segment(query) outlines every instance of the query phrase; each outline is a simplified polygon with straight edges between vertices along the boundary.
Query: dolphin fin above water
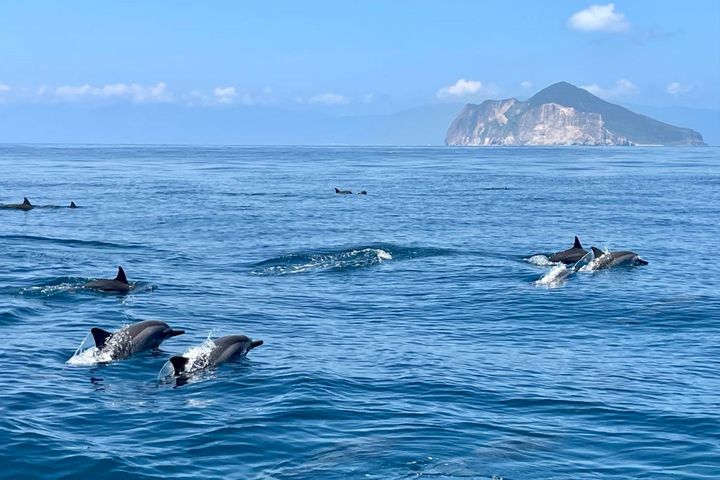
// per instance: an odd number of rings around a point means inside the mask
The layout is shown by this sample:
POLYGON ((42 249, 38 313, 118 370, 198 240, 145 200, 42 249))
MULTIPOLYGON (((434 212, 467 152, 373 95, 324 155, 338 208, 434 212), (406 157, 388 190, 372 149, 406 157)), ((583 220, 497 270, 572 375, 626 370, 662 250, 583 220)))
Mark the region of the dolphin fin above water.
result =
POLYGON ((70 206, 69 204, 69 208, 77 208, 77 205, 73 202, 75 201, 71 201, 70 206))
POLYGON ((32 206, 30 202, 27 197, 24 197, 23 205, 28 206, 32 206))
POLYGON ((176 375, 180 375, 180 374, 184 373, 186 367, 189 361, 188 357, 178 356, 172 356, 169 360, 173 367, 176 375))
POLYGON ((95 344, 98 349, 103 349, 107 341, 112 335, 112 333, 97 327, 91 328, 91 333, 93 337, 95 344))
POLYGON ((120 265, 118 268, 118 272, 116 277, 114 280, 125 284, 129 284, 124 271, 122 267, 120 265))
POLYGON ((583 248, 579 239, 576 235, 574 238, 574 244, 572 248, 582 249, 583 248))
POLYGON ((595 256, 595 258, 599 258, 606 253, 607 252, 605 252, 594 246, 590 248, 592 249, 591 250, 595 256))

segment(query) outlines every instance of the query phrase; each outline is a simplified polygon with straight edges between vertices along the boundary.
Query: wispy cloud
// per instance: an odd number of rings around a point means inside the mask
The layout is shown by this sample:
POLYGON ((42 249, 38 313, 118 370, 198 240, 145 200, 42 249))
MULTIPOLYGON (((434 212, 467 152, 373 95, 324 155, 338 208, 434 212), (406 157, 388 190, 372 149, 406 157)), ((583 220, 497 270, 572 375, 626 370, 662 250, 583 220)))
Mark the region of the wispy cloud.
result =
POLYGON ((520 83, 520 86, 525 89, 533 88, 532 87, 533 85, 531 81, 525 80, 520 83))
POLYGON ((688 92, 692 90, 692 86, 682 84, 678 82, 672 82, 666 86, 666 92, 672 95, 676 95, 688 92))
POLYGON ((610 3, 606 5, 592 5, 585 9, 577 12, 570 17, 568 21, 568 26, 572 29, 582 31, 595 31, 615 33, 629 30, 630 24, 623 13, 616 12, 614 3, 610 3))
POLYGON ((332 106, 346 104, 350 101, 344 96, 339 94, 331 93, 321 93, 313 96, 308 99, 308 103, 313 104, 318 104, 332 106))
POLYGON ((234 102, 237 96, 237 92, 235 87, 230 86, 228 87, 216 87, 213 91, 213 95, 216 102, 222 104, 229 104, 234 102))
POLYGON ((50 93, 55 99, 63 101, 74 101, 91 98, 102 99, 122 99, 129 100, 136 103, 162 103, 172 101, 173 95, 169 92, 165 83, 161 82, 154 85, 143 85, 135 83, 127 84, 123 83, 109 84, 101 86, 92 86, 88 84, 78 86, 66 85, 58 87, 51 91, 46 87, 42 87, 38 90, 38 94, 43 95, 50 93))
POLYGON ((5 83, 0 82, 0 94, 2 94, 8 92, 13 89, 8 85, 4 84, 5 83))
POLYGON ((467 80, 462 78, 453 84, 440 88, 437 92, 437 97, 442 99, 455 97, 456 98, 468 97, 469 96, 485 94, 491 95, 497 92, 493 87, 485 86, 480 81, 474 80, 467 80))
POLYGON ((627 79, 619 79, 613 86, 605 88, 595 84, 580 86, 584 89, 595 95, 605 98, 613 98, 627 96, 634 94, 638 92, 637 86, 627 79))

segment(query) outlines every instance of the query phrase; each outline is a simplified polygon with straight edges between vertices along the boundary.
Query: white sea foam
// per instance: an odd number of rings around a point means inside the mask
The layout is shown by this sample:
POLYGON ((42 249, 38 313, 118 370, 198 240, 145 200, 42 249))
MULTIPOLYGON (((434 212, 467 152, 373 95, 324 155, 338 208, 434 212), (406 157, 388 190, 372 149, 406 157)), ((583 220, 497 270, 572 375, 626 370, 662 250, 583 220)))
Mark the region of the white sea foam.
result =
POLYGON ((130 346, 130 338, 125 325, 118 331, 113 334, 102 349, 98 349, 94 343, 94 339, 91 333, 88 333, 72 357, 67 360, 66 364, 78 366, 89 366, 101 363, 108 363, 119 356, 122 357, 126 356, 127 350, 130 346))
POLYGON ((539 255, 534 255, 526 259, 527 262, 534 265, 543 266, 551 266, 556 265, 556 262, 551 262, 546 255, 537 254, 539 255))
MULTIPOLYGON (((189 360, 184 371, 191 373, 195 371, 200 370, 208 366, 210 355, 216 345, 209 335, 208 338, 201 344, 190 348, 181 355, 189 360)), ((158 382, 164 382, 168 381, 176 376, 175 370, 171 362, 168 360, 161 369, 158 375, 158 382)))
POLYGON ((554 267, 538 280, 534 282, 535 285, 542 286, 546 286, 552 288, 562 285, 566 280, 569 277, 574 273, 574 270, 566 268, 568 267, 562 263, 554 267))

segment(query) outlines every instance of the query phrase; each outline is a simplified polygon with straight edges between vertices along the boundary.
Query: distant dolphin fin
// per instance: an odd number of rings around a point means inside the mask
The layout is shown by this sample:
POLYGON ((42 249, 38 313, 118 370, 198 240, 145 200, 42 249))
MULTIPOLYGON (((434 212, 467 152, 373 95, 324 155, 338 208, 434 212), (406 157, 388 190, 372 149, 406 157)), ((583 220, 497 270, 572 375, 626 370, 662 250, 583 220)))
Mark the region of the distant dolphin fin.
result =
POLYGON ((71 201, 69 208, 77 208, 76 204, 73 202, 75 201, 71 201))
POLYGON ((31 204, 27 197, 24 197, 23 205, 31 206, 31 204))
POLYGON ((340 191, 336 186, 335 189, 335 193, 340 193, 340 191))
POLYGON ((93 337, 95 344, 98 349, 102 349, 105 345, 108 339, 113 333, 107 331, 96 327, 91 329, 91 333, 93 337))
POLYGON ((598 258, 606 253, 605 252, 593 246, 592 248, 591 246, 591 250, 595 256, 597 258, 598 258))
POLYGON ((574 248, 581 249, 583 248, 579 239, 577 236, 575 236, 574 241, 573 249, 574 248))
POLYGON ((173 367, 176 375, 180 375, 184 372, 186 367, 189 360, 188 358, 181 356, 173 356, 169 360, 173 367))
POLYGON ((120 265, 118 268, 118 272, 116 277, 115 280, 125 284, 129 284, 124 271, 122 267, 120 265))

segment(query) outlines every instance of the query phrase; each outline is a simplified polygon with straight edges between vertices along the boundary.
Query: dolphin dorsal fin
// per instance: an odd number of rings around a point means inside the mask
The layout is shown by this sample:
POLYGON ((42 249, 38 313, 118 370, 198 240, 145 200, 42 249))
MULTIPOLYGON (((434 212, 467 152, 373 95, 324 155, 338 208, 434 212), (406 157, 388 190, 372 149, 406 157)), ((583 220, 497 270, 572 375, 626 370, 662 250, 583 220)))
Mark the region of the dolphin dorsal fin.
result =
POLYGON ((31 204, 27 197, 24 197, 23 205, 31 206, 31 204))
POLYGON ((118 272, 116 277, 115 280, 125 284, 129 284, 124 271, 122 267, 120 265, 118 268, 118 272))
POLYGON ((581 249, 583 248, 579 239, 576 235, 574 238, 574 243, 573 248, 581 249))
POLYGON ((108 339, 113 333, 107 331, 96 327, 91 329, 91 333, 93 337, 95 344, 98 349, 102 349, 105 345, 108 339))
POLYGON ((76 204, 73 202, 75 201, 71 201, 69 208, 77 208, 76 204))
POLYGON ((596 258, 598 258, 603 255, 605 254, 605 252, 593 246, 591 249, 596 258))
POLYGON ((335 193, 340 193, 340 191, 336 186, 335 189, 335 193))
POLYGON ((189 360, 188 358, 181 356, 174 356, 169 360, 173 367, 176 375, 180 375, 180 374, 184 373, 186 367, 189 360))

